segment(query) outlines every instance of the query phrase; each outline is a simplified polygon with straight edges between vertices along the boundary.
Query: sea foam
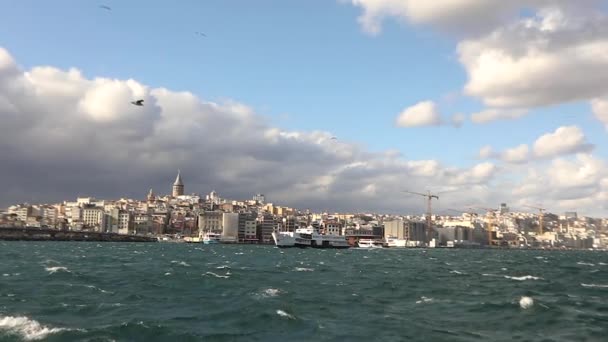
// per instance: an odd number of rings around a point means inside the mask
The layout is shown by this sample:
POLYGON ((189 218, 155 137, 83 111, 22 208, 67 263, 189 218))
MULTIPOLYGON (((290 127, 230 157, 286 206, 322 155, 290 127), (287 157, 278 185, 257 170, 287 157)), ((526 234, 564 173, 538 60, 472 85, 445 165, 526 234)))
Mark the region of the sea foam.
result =
POLYGON ((290 319, 295 319, 295 317, 294 316, 289 314, 282 310, 277 310, 276 312, 279 316, 284 317, 290 319))
POLYGON ((311 272, 315 270, 311 268, 297 267, 296 266, 295 271, 302 272, 311 272))
POLYGON ((527 275, 525 276, 518 277, 512 276, 504 276, 505 278, 519 281, 530 280, 542 280, 543 278, 527 275))
POLYGON ((55 266, 53 267, 45 267, 46 271, 47 271, 51 274, 57 273, 57 272, 61 271, 69 273, 71 272, 65 267, 61 266, 55 266))
POLYGON ((608 288, 608 284, 589 284, 581 283, 581 286, 585 287, 594 288, 608 288))
POLYGON ((24 316, 17 317, 9 316, 0 316, 0 329, 8 332, 11 334, 18 335, 25 340, 40 340, 46 338, 48 335, 70 330, 65 328, 54 328, 42 325, 36 321, 24 316))

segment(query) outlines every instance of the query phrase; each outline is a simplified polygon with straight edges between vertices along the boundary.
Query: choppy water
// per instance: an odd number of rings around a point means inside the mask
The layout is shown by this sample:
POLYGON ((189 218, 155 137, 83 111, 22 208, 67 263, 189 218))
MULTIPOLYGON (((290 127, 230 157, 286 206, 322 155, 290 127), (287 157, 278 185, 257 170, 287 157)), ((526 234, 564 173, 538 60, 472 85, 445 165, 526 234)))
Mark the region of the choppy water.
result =
POLYGON ((237 245, 137 244, 46 242, 0 242, 0 341, 41 340, 56 341, 309 341, 313 340, 350 341, 605 341, 608 335, 608 252, 570 252, 459 250, 299 250, 281 250, 271 247, 237 245))

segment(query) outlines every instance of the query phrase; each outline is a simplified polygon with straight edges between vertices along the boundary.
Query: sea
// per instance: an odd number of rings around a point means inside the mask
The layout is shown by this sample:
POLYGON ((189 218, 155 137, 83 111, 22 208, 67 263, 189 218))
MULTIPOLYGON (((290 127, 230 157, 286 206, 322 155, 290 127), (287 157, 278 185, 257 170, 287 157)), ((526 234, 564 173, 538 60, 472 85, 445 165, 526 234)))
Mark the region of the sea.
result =
POLYGON ((272 246, 156 243, 33 242, 0 242, 0 341, 390 341, 608 341, 608 253, 595 251, 420 249, 279 249, 272 246))

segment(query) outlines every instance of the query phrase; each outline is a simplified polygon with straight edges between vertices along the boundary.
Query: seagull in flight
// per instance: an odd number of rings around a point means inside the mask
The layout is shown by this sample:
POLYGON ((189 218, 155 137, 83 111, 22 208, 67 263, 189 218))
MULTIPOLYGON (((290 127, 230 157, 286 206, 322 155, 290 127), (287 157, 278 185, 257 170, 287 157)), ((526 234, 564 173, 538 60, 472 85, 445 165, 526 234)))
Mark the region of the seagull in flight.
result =
POLYGON ((333 136, 332 135, 331 140, 337 140, 337 137, 333 136))
POLYGON ((199 31, 195 32, 195 34, 200 36, 207 37, 207 35, 201 32, 197 32, 199 31))
POLYGON ((109 11, 113 10, 108 6, 106 5, 100 5, 99 8, 105 9, 109 11))
POLYGON ((143 104, 144 100, 142 99, 139 100, 130 102, 132 103, 131 104, 138 106, 143 106, 143 104))

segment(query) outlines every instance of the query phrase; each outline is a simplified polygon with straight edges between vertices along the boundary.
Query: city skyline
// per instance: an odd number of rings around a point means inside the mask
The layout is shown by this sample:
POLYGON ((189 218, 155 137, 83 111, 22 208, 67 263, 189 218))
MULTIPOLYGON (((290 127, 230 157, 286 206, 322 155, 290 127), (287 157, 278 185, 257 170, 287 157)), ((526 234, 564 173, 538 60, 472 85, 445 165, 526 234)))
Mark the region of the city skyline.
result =
POLYGON ((558 0, 528 1, 489 7, 482 2, 453 1, 443 9, 430 9, 415 1, 393 6, 390 1, 332 1, 312 1, 293 6, 267 1, 239 5, 243 12, 234 11, 234 3, 209 4, 185 3, 178 6, 142 6, 143 2, 107 5, 113 10, 104 11, 91 4, 21 2, 0 14, 12 34, 0 33, 0 187, 0 208, 19 202, 54 202, 79 196, 144 198, 149 187, 166 194, 178 168, 187 179, 186 193, 205 193, 218 188, 229 198, 247 198, 261 192, 285 206, 342 212, 424 212, 424 200, 401 191, 440 192, 439 208, 462 208, 472 204, 495 205, 504 201, 515 206, 540 205, 554 212, 576 211, 586 216, 608 217, 607 124, 608 45, 606 5, 601 2, 570 3, 558 0), (72 22, 58 23, 59 12, 74 18, 72 22), (130 101, 145 99, 144 107, 133 106, 130 101), (19 25, 28 15, 32 25, 19 25), (229 28, 222 20, 235 21, 229 28), (154 19, 171 25, 155 25, 154 19), (141 18, 131 16, 136 9, 141 18))

